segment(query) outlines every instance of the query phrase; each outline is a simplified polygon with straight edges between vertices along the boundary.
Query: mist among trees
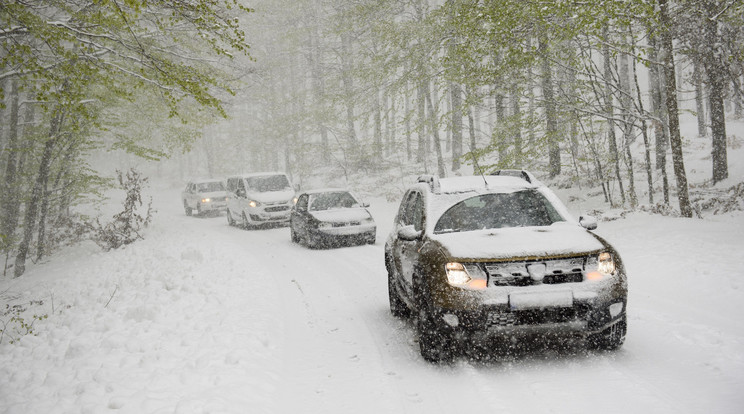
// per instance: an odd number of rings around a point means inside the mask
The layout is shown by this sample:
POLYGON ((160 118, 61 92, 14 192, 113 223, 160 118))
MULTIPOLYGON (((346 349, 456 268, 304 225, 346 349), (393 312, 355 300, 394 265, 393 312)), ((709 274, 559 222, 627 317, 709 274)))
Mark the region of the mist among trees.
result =
POLYGON ((22 275, 27 260, 40 260, 57 246, 78 239, 91 219, 77 214, 75 206, 93 201, 117 181, 91 166, 92 155, 125 153, 135 157, 179 165, 181 175, 220 177, 234 172, 285 170, 299 180, 318 174, 348 178, 355 175, 488 172, 495 169, 522 168, 537 171, 562 185, 599 186, 609 207, 665 206, 688 218, 695 215, 685 171, 679 116, 685 110, 697 115, 699 135, 711 138, 710 187, 728 178, 726 119, 744 117, 744 1, 730 0, 566 2, 524 1, 259 0, 127 1, 60 0, 52 2, 11 0, 0 5, 0 90, 2 94, 0 144, 0 249, 6 274, 22 275))

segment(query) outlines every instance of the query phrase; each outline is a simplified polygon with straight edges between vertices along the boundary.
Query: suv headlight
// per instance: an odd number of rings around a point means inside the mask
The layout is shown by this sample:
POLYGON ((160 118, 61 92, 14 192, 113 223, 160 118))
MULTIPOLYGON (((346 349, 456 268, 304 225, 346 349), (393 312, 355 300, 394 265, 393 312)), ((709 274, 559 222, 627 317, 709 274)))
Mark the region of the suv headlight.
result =
POLYGON ((203 203, 208 203, 212 200, 209 198, 202 198, 201 201, 203 203))
POLYGON ((254 208, 259 206, 262 204, 259 202, 254 200, 250 200, 248 204, 250 208, 251 207, 254 208))
POLYGON ((608 252, 601 252, 595 257, 591 257, 587 260, 586 271, 586 279, 595 281, 604 279, 606 277, 614 276, 616 272, 616 268, 613 256, 608 252))
POLYGON ((450 262, 445 265, 448 283, 454 286, 472 289, 485 289, 487 285, 487 281, 484 273, 476 265, 466 266, 457 262, 450 262))

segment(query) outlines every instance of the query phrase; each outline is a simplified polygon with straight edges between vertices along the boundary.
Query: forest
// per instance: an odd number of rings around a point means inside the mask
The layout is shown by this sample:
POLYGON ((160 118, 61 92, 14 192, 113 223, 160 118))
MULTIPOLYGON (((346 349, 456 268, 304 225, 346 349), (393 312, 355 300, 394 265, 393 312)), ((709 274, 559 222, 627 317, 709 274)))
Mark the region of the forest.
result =
MULTIPOLYGON (((698 209, 687 179, 679 115, 696 115, 699 136, 709 137, 712 147, 707 189, 714 192, 728 177, 728 169, 726 120, 744 118, 744 2, 740 0, 610 0, 606 1, 428 0, 186 0, 174 2, 155 0, 11 0, 0 3, 0 247, 5 275, 22 276, 28 260, 38 261, 61 246, 81 240, 105 227, 75 208, 101 198, 106 189, 125 182, 97 171, 92 160, 121 153, 155 162, 172 161, 186 174, 217 177, 240 171, 285 170, 299 182, 313 175, 339 176, 430 173, 445 175, 509 168, 530 169, 562 186, 585 183, 599 187, 607 205, 632 209, 646 206, 659 213, 693 217, 698 209)), ((736 185, 736 197, 744 196, 744 185, 736 185)))

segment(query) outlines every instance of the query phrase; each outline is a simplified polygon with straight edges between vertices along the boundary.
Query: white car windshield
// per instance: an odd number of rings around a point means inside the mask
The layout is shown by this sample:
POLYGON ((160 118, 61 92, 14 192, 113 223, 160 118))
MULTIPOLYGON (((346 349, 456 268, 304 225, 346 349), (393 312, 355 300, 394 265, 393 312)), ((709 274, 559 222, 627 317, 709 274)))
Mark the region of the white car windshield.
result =
POLYGON ((259 192, 281 191, 291 187, 286 175, 271 175, 267 176, 250 177, 246 179, 247 184, 249 188, 259 192))
POLYGON ((542 194, 535 190, 526 190, 510 193, 494 193, 480 195, 466 199, 454 205, 442 214, 435 226, 434 234, 453 232, 458 232, 511 227, 540 226, 548 226, 556 222, 565 220, 542 194))

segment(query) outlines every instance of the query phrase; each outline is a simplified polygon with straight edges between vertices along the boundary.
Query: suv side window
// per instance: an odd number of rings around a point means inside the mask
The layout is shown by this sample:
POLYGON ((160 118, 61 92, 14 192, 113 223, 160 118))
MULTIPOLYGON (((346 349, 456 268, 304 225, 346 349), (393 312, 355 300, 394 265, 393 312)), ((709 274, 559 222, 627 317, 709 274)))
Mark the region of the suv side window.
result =
POLYGON ((406 219, 406 213, 408 204, 408 200, 410 197, 411 193, 410 191, 405 193, 402 199, 397 215, 397 220, 398 224, 403 225, 405 225, 407 220, 406 219))
POLYGON ((424 206, 423 197, 419 192, 414 193, 415 198, 412 203, 412 223, 416 231, 421 231, 424 227, 424 206))
POLYGON ((227 190, 234 193, 235 187, 235 179, 233 178, 229 178, 227 181, 227 190))
POLYGON ((405 202, 401 204, 399 215, 399 224, 404 226, 411 225, 418 231, 423 229, 424 216, 423 207, 424 206, 423 197, 418 191, 411 191, 406 195, 405 202))

